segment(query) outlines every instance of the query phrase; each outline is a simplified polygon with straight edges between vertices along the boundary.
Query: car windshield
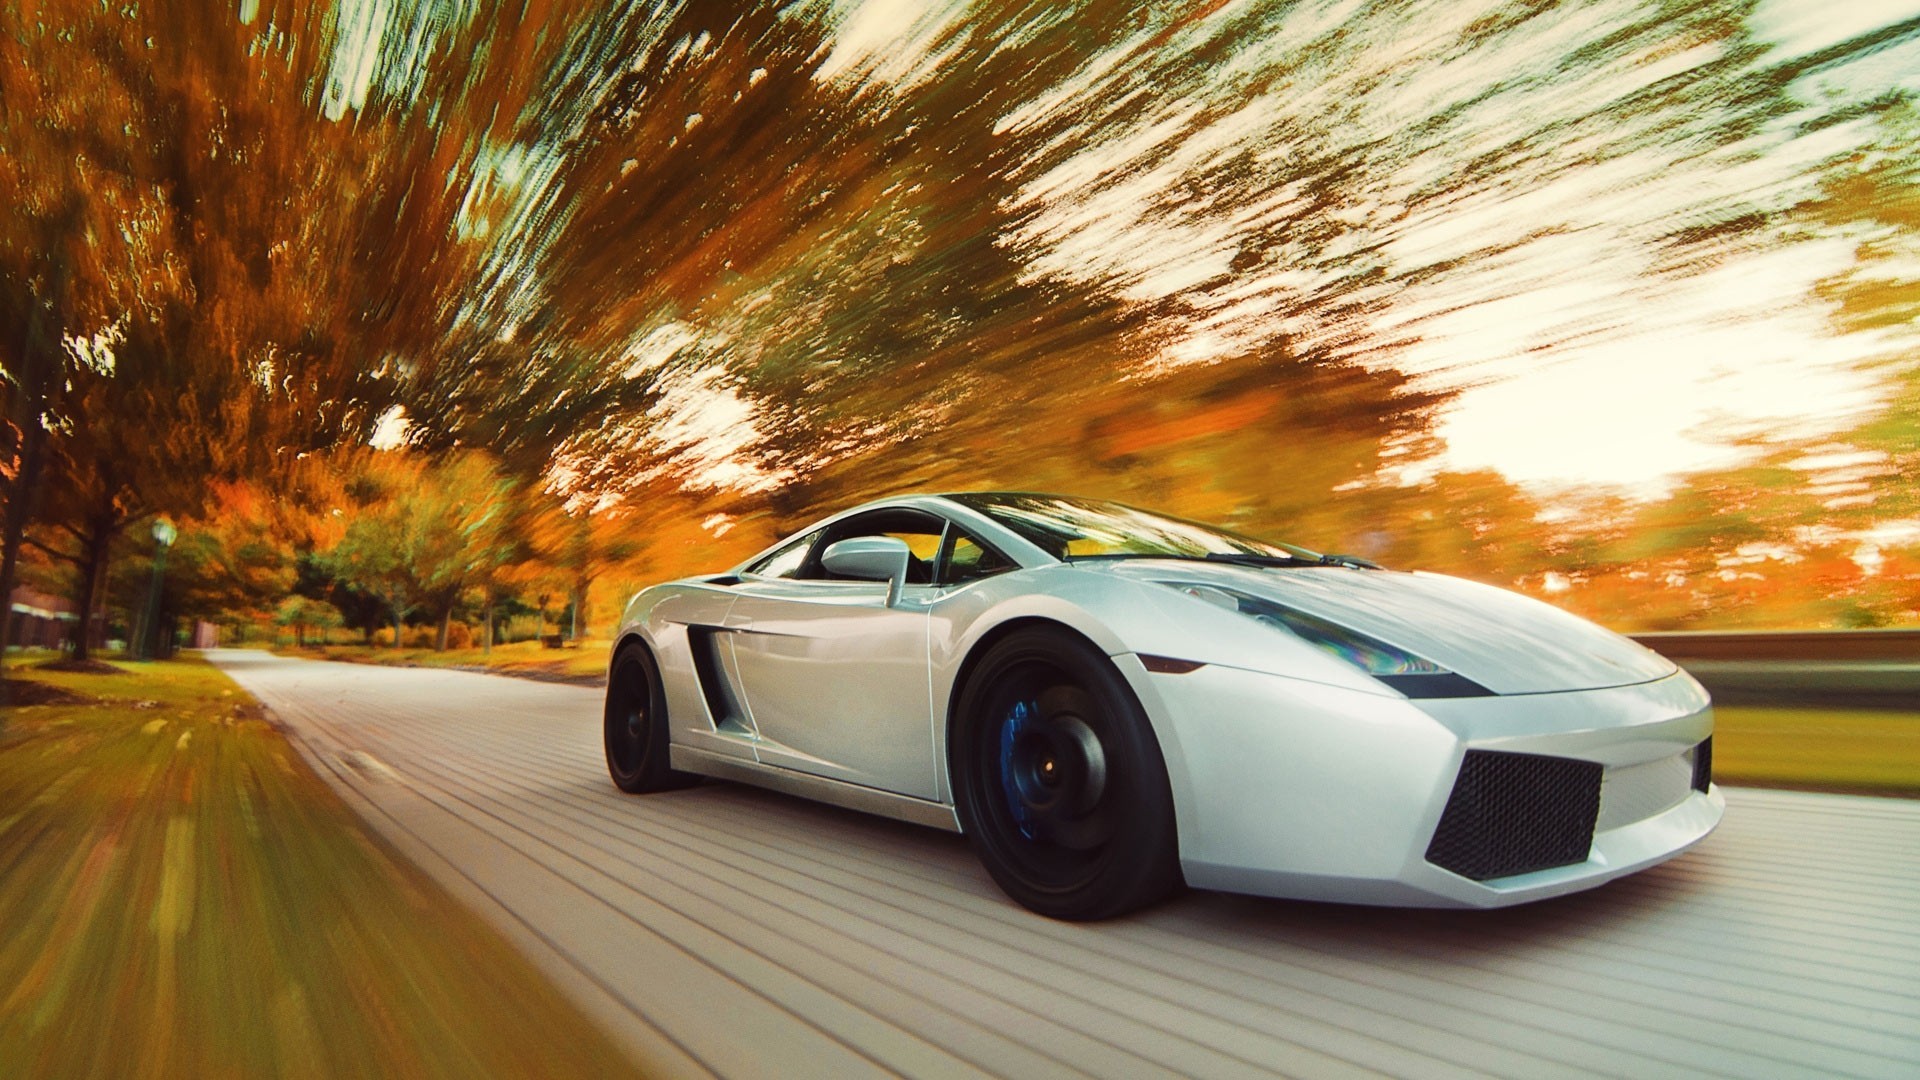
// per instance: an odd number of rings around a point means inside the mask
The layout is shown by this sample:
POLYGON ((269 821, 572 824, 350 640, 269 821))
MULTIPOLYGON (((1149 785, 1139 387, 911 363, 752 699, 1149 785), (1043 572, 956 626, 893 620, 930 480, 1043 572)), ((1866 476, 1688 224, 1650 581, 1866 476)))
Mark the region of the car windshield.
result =
POLYGON ((1298 547, 1259 540, 1194 522, 1164 516, 1114 502, 1026 493, 963 493, 947 497, 996 521, 1061 559, 1147 557, 1295 562, 1319 562, 1319 554, 1298 547))

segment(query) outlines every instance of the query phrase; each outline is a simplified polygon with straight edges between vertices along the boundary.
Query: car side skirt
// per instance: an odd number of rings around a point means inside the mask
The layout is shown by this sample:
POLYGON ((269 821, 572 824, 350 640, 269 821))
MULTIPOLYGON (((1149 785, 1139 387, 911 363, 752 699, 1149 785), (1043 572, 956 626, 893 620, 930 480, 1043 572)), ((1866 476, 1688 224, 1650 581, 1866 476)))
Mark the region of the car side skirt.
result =
POLYGON ((670 763, 674 769, 744 783, 849 809, 957 833, 962 830, 953 806, 878 790, 833 779, 802 774, 793 771, 732 758, 693 747, 670 746, 670 763))

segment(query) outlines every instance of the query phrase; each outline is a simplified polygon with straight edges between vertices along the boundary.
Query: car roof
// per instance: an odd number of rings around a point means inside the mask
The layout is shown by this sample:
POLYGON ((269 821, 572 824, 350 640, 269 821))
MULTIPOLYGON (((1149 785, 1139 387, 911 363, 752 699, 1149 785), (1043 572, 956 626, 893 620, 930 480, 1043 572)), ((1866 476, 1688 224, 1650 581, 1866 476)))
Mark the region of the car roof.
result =
MULTIPOLYGON (((783 536, 777 541, 744 560, 729 572, 738 573, 798 538, 852 516, 880 509, 898 508, 915 509, 934 513, 964 526, 1024 567, 1050 565, 1061 561, 1042 548, 983 514, 943 493, 906 492, 868 501, 819 519, 783 536)), ((957 493, 967 495, 1038 494, 983 491, 957 493)))

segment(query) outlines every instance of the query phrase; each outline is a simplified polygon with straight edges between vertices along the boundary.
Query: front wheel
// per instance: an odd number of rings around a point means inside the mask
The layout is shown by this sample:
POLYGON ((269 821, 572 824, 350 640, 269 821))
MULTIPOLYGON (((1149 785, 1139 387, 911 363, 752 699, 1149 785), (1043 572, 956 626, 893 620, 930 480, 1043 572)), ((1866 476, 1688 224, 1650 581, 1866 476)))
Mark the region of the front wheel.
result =
POLYGON ((1061 919, 1090 920, 1118 915, 1161 900, 1180 884, 1173 806, 1164 761, 1144 711, 1111 661, 1091 645, 1064 632, 1038 629, 1018 631, 990 647, 960 695, 950 750, 958 810, 964 830, 985 867, 1008 896, 1038 913, 1061 919))
POLYGON ((681 787, 696 781, 698 777, 669 768, 667 713, 664 690, 654 658, 645 646, 634 642, 621 650, 611 666, 604 714, 604 742, 609 771, 617 787, 629 793, 646 793, 681 787))

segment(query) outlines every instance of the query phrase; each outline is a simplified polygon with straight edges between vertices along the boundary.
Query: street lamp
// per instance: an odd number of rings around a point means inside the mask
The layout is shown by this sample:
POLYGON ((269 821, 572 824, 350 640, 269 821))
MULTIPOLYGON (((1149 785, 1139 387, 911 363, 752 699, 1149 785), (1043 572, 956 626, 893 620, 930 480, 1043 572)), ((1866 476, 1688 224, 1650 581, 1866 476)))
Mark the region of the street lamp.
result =
POLYGON ((158 643, 158 620, 167 552, 177 536, 177 530, 171 522, 163 517, 156 520, 151 531, 156 543, 153 574, 151 583, 143 647, 143 660, 156 658, 158 643))

